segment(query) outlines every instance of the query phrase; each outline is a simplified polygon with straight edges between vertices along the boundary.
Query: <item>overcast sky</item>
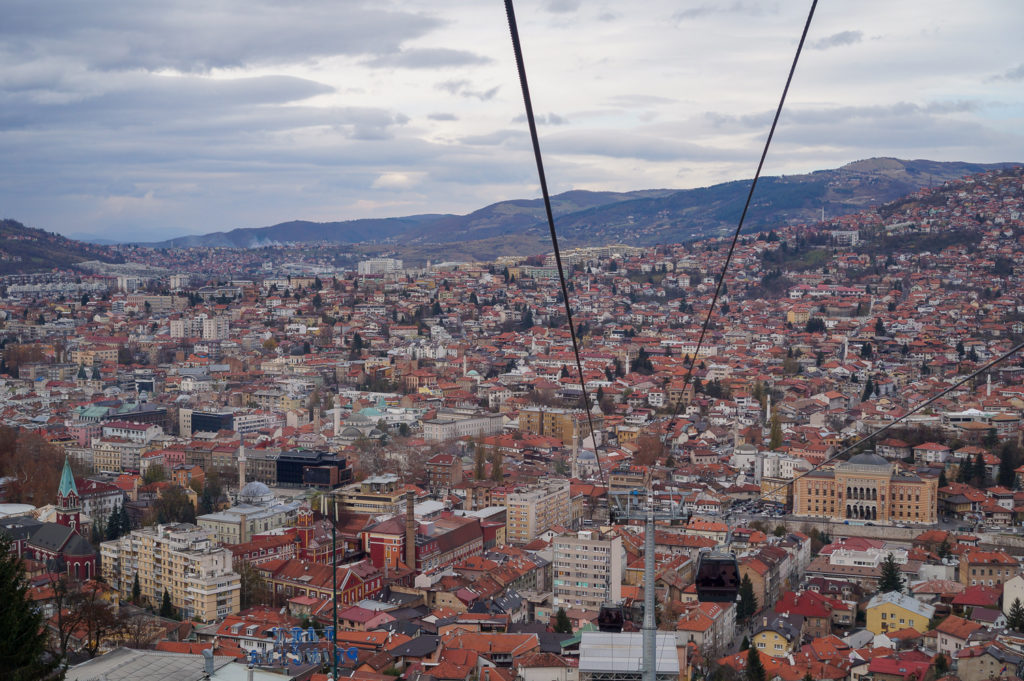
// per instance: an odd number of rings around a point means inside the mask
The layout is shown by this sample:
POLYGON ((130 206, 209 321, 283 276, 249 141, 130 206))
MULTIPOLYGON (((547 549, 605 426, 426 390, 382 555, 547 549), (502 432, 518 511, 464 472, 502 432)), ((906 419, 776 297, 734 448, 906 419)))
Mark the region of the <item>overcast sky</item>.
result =
MULTIPOLYGON (((131 0, 4 0, 0 28, 0 215, 60 233, 145 241, 305 218, 321 221, 441 212, 465 213, 499 200, 540 195, 501 0, 170 0, 160 3, 131 0)), ((551 189, 622 190, 695 187, 752 176, 810 1, 783 0, 518 0, 516 9, 551 189)), ((1014 0, 825 0, 820 3, 765 170, 767 174, 807 172, 874 156, 983 162, 1024 161, 1024 3, 1014 0)))

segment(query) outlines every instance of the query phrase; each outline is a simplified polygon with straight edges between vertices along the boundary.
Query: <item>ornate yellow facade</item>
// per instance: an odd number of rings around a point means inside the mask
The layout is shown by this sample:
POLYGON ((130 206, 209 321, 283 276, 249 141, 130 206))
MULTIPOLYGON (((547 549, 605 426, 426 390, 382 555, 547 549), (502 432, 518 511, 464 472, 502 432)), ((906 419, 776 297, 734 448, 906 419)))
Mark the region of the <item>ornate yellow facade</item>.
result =
POLYGON ((873 453, 862 453, 829 469, 814 471, 799 479, 793 485, 793 506, 795 515, 845 520, 871 521, 888 524, 904 522, 934 524, 937 519, 937 480, 899 471, 896 465, 873 453))

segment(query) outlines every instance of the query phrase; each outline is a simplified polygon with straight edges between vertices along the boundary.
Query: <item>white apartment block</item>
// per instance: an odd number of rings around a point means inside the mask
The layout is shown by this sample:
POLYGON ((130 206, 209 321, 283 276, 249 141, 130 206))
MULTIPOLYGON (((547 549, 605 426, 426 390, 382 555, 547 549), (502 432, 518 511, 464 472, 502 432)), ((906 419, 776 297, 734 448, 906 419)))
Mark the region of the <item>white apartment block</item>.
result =
POLYGON ((139 581, 141 597, 158 607, 166 589, 172 603, 183 618, 212 622, 238 611, 240 606, 240 576, 232 570, 232 554, 228 549, 217 547, 209 531, 190 524, 159 525, 135 530, 119 539, 101 543, 102 574, 110 585, 118 590, 122 599, 130 599, 136 574, 139 581))
POLYGON ((428 442, 440 442, 465 437, 483 437, 498 434, 502 431, 504 423, 504 415, 486 412, 466 413, 460 411, 443 409, 438 411, 436 418, 423 421, 423 437, 428 442))
POLYGON ((403 268, 403 261, 399 259, 383 258, 374 258, 358 262, 357 269, 358 274, 362 276, 369 275, 383 274, 393 272, 400 272, 403 268))
POLYGON ((596 611, 605 603, 617 603, 621 601, 621 588, 625 555, 620 536, 609 534, 605 535, 595 530, 583 530, 573 534, 560 536, 554 539, 553 592, 553 608, 580 608, 596 611))
POLYGON ((507 495, 505 501, 507 517, 506 538, 509 543, 516 545, 527 544, 554 526, 570 527, 573 519, 571 507, 569 482, 565 480, 549 480, 531 486, 518 488, 507 495))

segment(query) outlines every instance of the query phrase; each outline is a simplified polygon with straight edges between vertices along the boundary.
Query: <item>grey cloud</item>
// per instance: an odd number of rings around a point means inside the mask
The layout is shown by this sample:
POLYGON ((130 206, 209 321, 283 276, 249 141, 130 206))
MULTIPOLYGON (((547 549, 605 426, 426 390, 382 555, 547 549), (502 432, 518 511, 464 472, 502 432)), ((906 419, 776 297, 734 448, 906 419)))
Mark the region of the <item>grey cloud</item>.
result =
POLYGON ((1006 80, 1015 81, 1024 80, 1024 63, 1023 63, 995 77, 998 80, 1006 80))
POLYGON ((473 146, 504 146, 507 142, 515 140, 519 142, 518 146, 525 146, 525 142, 528 138, 528 133, 524 130, 508 130, 506 129, 484 134, 467 136, 459 139, 460 143, 473 146))
POLYGON ((611 105, 626 108, 643 107, 675 103, 676 100, 660 96, 639 94, 627 94, 623 95, 614 95, 605 100, 611 105))
POLYGON ((545 6, 546 10, 553 13, 564 13, 575 12, 580 7, 581 1, 579 0, 549 0, 545 6))
POLYGON ((465 51, 443 48, 419 48, 404 50, 398 53, 382 55, 365 62, 370 67, 392 67, 417 69, 424 68, 437 68, 484 64, 492 62, 491 58, 465 51))
POLYGON ((427 118, 430 120, 441 121, 455 121, 459 119, 455 114, 451 113, 440 112, 436 113, 428 114, 427 118))
POLYGON ((738 1, 731 4, 717 3, 706 3, 675 12, 672 16, 676 22, 698 19, 713 15, 724 14, 738 14, 754 16, 762 16, 768 14, 776 14, 779 8, 775 3, 757 2, 746 2, 738 1))
POLYGON ((480 90, 471 88, 471 83, 467 80, 450 80, 438 83, 435 88, 444 91, 464 97, 478 99, 482 101, 487 101, 493 98, 500 89, 499 85, 486 90, 480 90))
POLYGON ((15 93, 0 91, 0 126, 6 128, 29 127, 37 128, 58 123, 72 123, 84 127, 146 124, 157 128, 168 123, 179 125, 188 120, 218 120, 233 115, 251 118, 251 108, 294 103, 322 94, 332 92, 333 88, 318 82, 290 76, 269 76, 216 80, 194 76, 158 76, 136 73, 108 79, 100 83, 84 83, 80 92, 60 83, 51 93, 50 102, 27 101, 15 93))
POLYGON ((830 48, 855 44, 863 41, 863 32, 858 30, 849 30, 836 33, 816 41, 809 43, 808 47, 817 50, 825 50, 830 48))
POLYGON ((205 71, 214 68, 286 62, 300 62, 331 55, 377 55, 397 52, 404 42, 423 36, 441 25, 440 20, 420 14, 363 7, 354 3, 339 4, 316 0, 293 6, 272 0, 227 0, 215 4, 199 0, 181 0, 171 3, 124 2, 117 0, 98 0, 88 3, 66 0, 39 3, 32 0, 9 0, 4 6, 4 21, 0 23, 0 44, 8 45, 6 64, 35 59, 42 54, 63 56, 92 68, 104 70, 172 69, 184 72, 205 71))
MULTIPOLYGON (((952 113, 960 113, 979 110, 980 105, 976 102, 962 100, 933 102, 922 105, 909 102, 899 102, 887 105, 830 107, 817 109, 791 108, 785 110, 782 116, 782 126, 829 125, 835 126, 860 119, 871 120, 895 119, 923 115, 940 115, 952 113)), ((751 114, 739 115, 726 114, 718 112, 706 112, 702 117, 713 129, 724 130, 734 129, 745 130, 768 129, 774 113, 768 110, 751 114)))
POLYGON ((651 161, 676 161, 680 160, 701 161, 716 161, 747 157, 742 151, 713 148, 656 135, 648 135, 616 130, 602 131, 594 131, 564 133, 545 139, 545 148, 554 153, 578 155, 590 155, 617 158, 632 158, 651 161))
MULTIPOLYGON (((554 113, 550 113, 545 115, 546 114, 535 115, 535 121, 540 125, 551 125, 555 126, 560 125, 564 125, 568 123, 567 119, 554 113)), ((527 121, 525 114, 520 114, 513 119, 513 122, 518 123, 524 123, 527 121)))

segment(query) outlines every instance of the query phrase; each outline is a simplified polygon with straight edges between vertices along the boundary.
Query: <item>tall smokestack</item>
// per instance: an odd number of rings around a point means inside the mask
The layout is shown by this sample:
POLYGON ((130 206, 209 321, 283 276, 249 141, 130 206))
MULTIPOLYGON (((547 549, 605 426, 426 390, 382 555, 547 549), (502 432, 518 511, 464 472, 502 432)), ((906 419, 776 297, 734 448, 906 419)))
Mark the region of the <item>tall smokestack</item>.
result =
POLYGON ((409 568, 416 570, 416 561, 415 544, 416 528, 414 512, 414 494, 411 490, 406 493, 406 517, 405 540, 405 561, 409 568))

